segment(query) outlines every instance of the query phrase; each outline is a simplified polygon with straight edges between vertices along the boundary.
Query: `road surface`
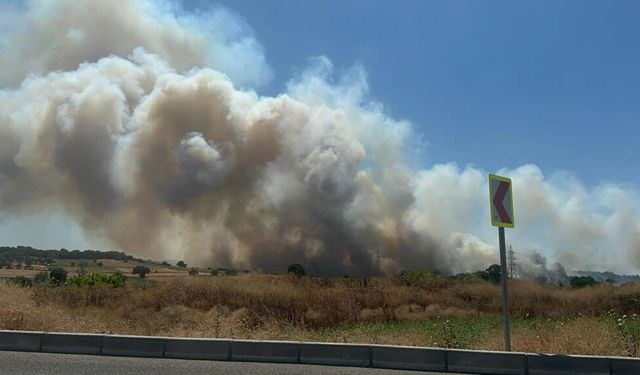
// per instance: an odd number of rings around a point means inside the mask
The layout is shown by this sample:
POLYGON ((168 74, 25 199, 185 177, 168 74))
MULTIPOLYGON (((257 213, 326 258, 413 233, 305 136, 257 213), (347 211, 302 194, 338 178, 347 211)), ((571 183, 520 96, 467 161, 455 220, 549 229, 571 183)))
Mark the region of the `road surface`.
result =
POLYGON ((423 374, 439 374, 431 372, 423 372, 401 371, 365 368, 336 367, 309 365, 227 362, 163 359, 118 357, 81 355, 0 351, 0 374, 30 375, 51 374, 69 375, 80 374, 100 375, 105 374, 152 374, 156 375, 173 374, 185 375, 206 374, 237 374, 256 375, 260 374, 289 375, 327 375, 338 374, 342 375, 423 374))

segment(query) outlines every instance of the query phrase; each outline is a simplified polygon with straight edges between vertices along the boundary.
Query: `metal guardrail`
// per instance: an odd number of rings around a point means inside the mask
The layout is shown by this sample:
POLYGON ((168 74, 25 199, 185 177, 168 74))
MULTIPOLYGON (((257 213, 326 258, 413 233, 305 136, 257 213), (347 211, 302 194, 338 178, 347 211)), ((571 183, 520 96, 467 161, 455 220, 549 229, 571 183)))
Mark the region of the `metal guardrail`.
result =
POLYGON ((0 331, 0 350, 79 354, 229 361, 242 361, 311 364, 409 370, 415 370, 486 374, 542 375, 581 374, 605 375, 640 374, 640 359, 630 358, 536 354, 530 353, 498 352, 397 346, 274 341, 182 338, 89 334, 57 333, 22 331, 0 331))

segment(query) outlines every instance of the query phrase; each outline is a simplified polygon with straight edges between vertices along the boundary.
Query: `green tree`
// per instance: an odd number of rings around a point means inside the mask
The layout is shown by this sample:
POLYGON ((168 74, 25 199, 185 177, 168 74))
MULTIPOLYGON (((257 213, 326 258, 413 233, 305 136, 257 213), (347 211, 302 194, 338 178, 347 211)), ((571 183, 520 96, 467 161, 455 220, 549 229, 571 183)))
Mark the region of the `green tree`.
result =
POLYGON ((177 266, 182 268, 186 268, 187 266, 187 265, 184 261, 180 260, 181 261, 177 262, 177 266))
POLYGON ((570 278, 569 283, 571 287, 576 288, 580 288, 584 287, 597 285, 598 283, 593 277, 589 276, 575 276, 570 278))
POLYGON ((49 275, 51 282, 55 285, 62 285, 66 282, 67 278, 67 271, 60 267, 57 267, 50 270, 49 275))
POLYGON ((483 276, 484 279, 493 283, 500 283, 501 279, 501 269, 500 265, 494 264, 493 264, 486 269, 483 276))
POLYGON ((306 276, 306 271, 302 265, 300 264, 291 264, 288 268, 287 273, 293 275, 297 277, 301 277, 306 276))
POLYGON ((132 272, 135 276, 136 273, 140 278, 145 278, 147 274, 151 272, 150 268, 145 266, 135 266, 132 271, 132 272))

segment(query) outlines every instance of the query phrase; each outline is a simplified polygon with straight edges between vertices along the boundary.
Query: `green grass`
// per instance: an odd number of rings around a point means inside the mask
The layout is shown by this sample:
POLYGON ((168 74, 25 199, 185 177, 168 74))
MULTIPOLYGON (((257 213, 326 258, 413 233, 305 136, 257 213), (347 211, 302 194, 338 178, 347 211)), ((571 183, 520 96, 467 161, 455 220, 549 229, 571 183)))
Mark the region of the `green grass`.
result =
MULTIPOLYGON (((489 337, 502 336, 502 321, 500 316, 495 317, 445 318, 440 318, 421 321, 403 322, 370 322, 347 326, 317 330, 310 333, 310 339, 315 341, 342 342, 370 342, 375 343, 388 342, 408 343, 414 345, 466 349, 475 349, 480 347, 485 339, 489 337)), ((552 334, 564 325, 572 324, 576 319, 515 318, 511 320, 511 326, 512 332, 521 331, 537 332, 546 335, 552 334)), ((630 343, 640 343, 640 317, 635 320, 627 318, 625 325, 621 326, 619 330, 622 336, 630 343)), ((610 320, 613 328, 614 320, 610 320)))
POLYGON ((348 326, 318 330, 312 334, 312 339, 317 341, 364 342, 386 342, 395 338, 412 338, 413 342, 419 345, 455 348, 471 348, 479 341, 490 334, 494 334, 496 330, 502 329, 500 320, 493 318, 468 318, 450 319, 440 318, 423 321, 403 322, 371 322, 348 326))

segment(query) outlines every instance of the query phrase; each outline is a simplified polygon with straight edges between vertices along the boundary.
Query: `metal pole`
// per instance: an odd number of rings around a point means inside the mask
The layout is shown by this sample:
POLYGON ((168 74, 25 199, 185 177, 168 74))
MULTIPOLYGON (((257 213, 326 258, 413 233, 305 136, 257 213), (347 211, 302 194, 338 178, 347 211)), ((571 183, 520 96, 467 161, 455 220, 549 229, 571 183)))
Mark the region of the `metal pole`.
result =
POLYGON ((510 332, 509 306, 508 295, 508 279, 506 263, 506 252, 504 228, 499 226, 499 239, 500 253, 501 275, 501 280, 503 303, 503 326, 505 346, 505 351, 511 351, 510 332))

